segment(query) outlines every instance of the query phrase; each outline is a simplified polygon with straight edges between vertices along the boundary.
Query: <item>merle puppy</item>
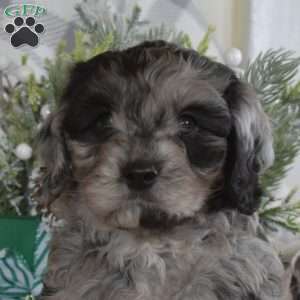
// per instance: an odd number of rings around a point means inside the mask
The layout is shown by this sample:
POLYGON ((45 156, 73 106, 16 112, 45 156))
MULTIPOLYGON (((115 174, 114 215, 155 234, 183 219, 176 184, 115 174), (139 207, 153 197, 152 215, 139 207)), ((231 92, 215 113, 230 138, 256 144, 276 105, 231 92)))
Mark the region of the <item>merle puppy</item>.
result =
POLYGON ((288 280, 277 256, 267 244, 256 238, 255 220, 245 214, 252 214, 258 208, 258 174, 271 164, 273 159, 272 139, 268 120, 251 88, 239 80, 229 68, 189 50, 161 41, 147 42, 123 51, 109 51, 77 65, 74 69, 57 112, 50 116, 41 132, 41 155, 47 170, 43 187, 43 200, 65 224, 54 233, 51 249, 43 299, 60 300, 159 300, 276 299, 290 299, 284 287, 288 280))

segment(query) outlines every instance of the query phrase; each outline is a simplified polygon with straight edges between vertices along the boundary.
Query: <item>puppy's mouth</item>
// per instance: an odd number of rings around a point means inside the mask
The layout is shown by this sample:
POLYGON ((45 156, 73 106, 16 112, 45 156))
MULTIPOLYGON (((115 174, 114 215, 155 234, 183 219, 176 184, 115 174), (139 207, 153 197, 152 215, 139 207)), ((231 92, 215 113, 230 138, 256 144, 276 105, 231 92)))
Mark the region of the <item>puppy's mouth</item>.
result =
POLYGON ((142 209, 142 212, 140 218, 140 225, 142 228, 154 230, 166 230, 171 229, 184 223, 191 219, 189 218, 191 217, 180 217, 176 215, 171 215, 157 208, 150 208, 146 209, 142 209))
POLYGON ((125 206, 114 212, 109 216, 108 223, 114 227, 130 230, 128 229, 142 228, 152 230, 168 230, 180 225, 191 219, 190 217, 172 215, 168 213, 156 206, 144 200, 133 200, 125 206))

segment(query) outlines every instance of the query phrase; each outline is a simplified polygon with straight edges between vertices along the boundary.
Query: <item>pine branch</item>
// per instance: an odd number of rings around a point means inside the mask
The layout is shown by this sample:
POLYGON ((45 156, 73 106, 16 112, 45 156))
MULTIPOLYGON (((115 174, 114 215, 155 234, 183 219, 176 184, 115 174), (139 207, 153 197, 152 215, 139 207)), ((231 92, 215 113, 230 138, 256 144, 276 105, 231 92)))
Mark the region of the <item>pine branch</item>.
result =
POLYGON ((264 105, 277 101, 279 96, 283 93, 287 86, 291 85, 297 73, 300 62, 300 58, 293 58, 293 52, 280 49, 278 50, 269 50, 265 53, 260 53, 256 59, 250 64, 249 63, 244 74, 244 79, 252 84, 255 88, 257 93, 261 96, 264 105))
MULTIPOLYGON (((41 83, 37 81, 35 77, 31 74, 24 82, 18 81, 13 84, 7 84, 0 94, 0 108, 2 115, 0 122, 0 131, 2 132, 0 140, 0 213, 28 214, 29 204, 29 196, 28 189, 29 177, 28 175, 35 164, 34 157, 25 162, 20 160, 15 154, 15 150, 18 144, 25 143, 32 145, 35 137, 40 119, 40 107, 45 103, 46 91, 45 86, 41 83)), ((26 68, 26 59, 22 58, 22 65, 26 68)))
POLYGON ((146 20, 140 20, 141 10, 139 6, 135 5, 130 16, 126 17, 119 15, 112 14, 111 9, 107 1, 100 1, 94 4, 94 0, 83 1, 83 3, 75 8, 80 16, 82 23, 81 30, 84 32, 89 34, 91 42, 90 47, 95 44, 101 42, 111 33, 113 42, 110 46, 110 49, 122 49, 127 48, 145 40, 156 40, 160 39, 175 43, 187 47, 191 47, 191 43, 188 35, 182 32, 178 32, 162 23, 161 25, 148 28, 149 22, 146 20), (92 4, 96 5, 93 11, 88 8, 92 4))
POLYGON ((272 205, 272 201, 267 200, 261 208, 260 207, 259 216, 262 223, 271 223, 276 224, 289 230, 296 232, 300 232, 300 200, 291 204, 291 201, 297 191, 293 188, 284 200, 283 198, 276 206, 272 205))
POLYGON ((137 5, 136 4, 133 8, 132 14, 131 17, 127 18, 125 18, 127 26, 127 30, 126 31, 128 35, 132 30, 133 30, 139 25, 141 25, 140 20, 141 8, 137 5))
POLYGON ((272 121, 273 127, 275 158, 274 164, 264 175, 261 180, 264 190, 269 191, 277 189, 295 160, 300 150, 300 132, 299 121, 300 99, 300 83, 294 82, 300 63, 300 58, 294 58, 292 52, 281 50, 270 50, 263 54, 261 53, 247 68, 244 75, 244 79, 253 85, 262 102, 265 110, 272 121))
POLYGON ((208 28, 206 33, 202 39, 199 43, 196 49, 199 54, 201 55, 205 55, 208 49, 210 40, 211 39, 211 35, 215 32, 215 27, 210 25, 208 28))

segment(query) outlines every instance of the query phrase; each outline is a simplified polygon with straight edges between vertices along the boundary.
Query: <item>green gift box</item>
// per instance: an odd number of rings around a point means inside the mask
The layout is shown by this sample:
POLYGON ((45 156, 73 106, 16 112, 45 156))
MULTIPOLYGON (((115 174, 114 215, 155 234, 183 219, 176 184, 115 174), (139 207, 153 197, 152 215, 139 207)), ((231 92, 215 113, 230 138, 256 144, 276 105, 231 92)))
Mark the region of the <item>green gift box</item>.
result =
POLYGON ((35 240, 38 226, 40 222, 40 219, 36 217, 0 217, 0 250, 7 248, 12 250, 22 255, 28 264, 31 270, 33 270, 33 259, 35 247, 35 240))
POLYGON ((48 244, 50 237, 49 228, 37 217, 0 217, 0 300, 16 300, 33 299, 41 293, 43 286, 42 282, 43 276, 46 270, 48 254, 48 244))

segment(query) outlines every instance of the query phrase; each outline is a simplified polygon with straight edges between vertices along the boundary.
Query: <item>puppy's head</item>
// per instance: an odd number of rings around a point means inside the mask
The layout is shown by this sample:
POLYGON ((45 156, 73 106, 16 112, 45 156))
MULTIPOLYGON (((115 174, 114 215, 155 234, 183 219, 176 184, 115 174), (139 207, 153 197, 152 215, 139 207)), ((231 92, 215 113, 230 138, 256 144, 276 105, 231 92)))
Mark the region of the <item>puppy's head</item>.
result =
POLYGON ((178 48, 174 45, 159 41, 144 43, 124 51, 107 52, 75 67, 58 111, 51 116, 41 132, 41 152, 47 171, 44 187, 46 200, 50 202, 59 195, 72 195, 69 205, 80 207, 78 214, 93 216, 102 223, 125 228, 141 226, 166 225, 179 222, 193 217, 201 210, 210 207, 218 208, 230 206, 248 214, 257 208, 257 183, 258 173, 272 162, 272 140, 268 122, 254 93, 247 85, 239 81, 231 70, 225 66, 198 55, 195 51, 178 48))

